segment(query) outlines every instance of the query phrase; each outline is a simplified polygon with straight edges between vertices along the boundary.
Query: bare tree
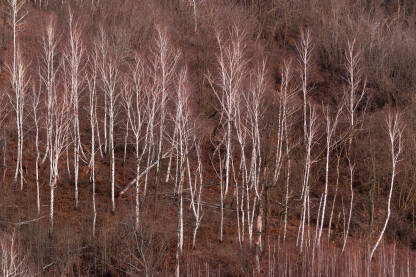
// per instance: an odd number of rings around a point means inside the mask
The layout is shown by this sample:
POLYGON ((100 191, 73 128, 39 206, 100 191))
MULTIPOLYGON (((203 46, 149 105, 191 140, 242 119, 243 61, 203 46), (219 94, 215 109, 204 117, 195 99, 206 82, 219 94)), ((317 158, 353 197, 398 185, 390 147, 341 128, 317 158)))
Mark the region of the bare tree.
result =
MULTIPOLYGON (((214 93, 220 104, 219 112, 221 115, 220 126, 224 126, 224 138, 220 141, 226 147, 226 153, 223 161, 222 156, 219 150, 220 145, 217 146, 218 156, 220 158, 220 168, 216 175, 221 178, 220 182, 221 190, 221 215, 220 238, 222 242, 223 230, 223 208, 224 200, 228 192, 231 171, 232 159, 232 134, 234 127, 239 128, 237 134, 241 150, 244 151, 245 145, 246 134, 240 118, 235 123, 235 118, 240 115, 238 108, 245 79, 248 75, 247 68, 247 61, 245 56, 246 48, 245 42, 246 32, 235 25, 229 32, 229 39, 224 40, 221 33, 217 33, 217 40, 219 48, 219 53, 217 57, 219 75, 216 79, 209 75, 208 80, 214 93), (225 168, 225 176, 222 174, 225 168)), ((243 153, 242 159, 240 163, 240 171, 243 175, 243 177, 248 177, 245 157, 243 153)), ((244 209, 242 210, 242 224, 244 225, 244 209)), ((247 178, 243 182, 249 180, 247 178)), ((243 205, 241 202, 241 210, 243 205)), ((244 226, 242 230, 244 233, 244 226)))
POLYGON ((349 233, 350 226, 352 215, 353 203, 354 197, 353 182, 355 165, 353 164, 349 161, 349 165, 350 185, 350 190, 351 194, 350 201, 350 207, 349 211, 348 220, 349 221, 345 222, 345 212, 344 215, 344 229, 343 240, 343 244, 342 248, 340 252, 340 255, 342 255, 344 251, 346 246, 349 233))
POLYGON ((289 139, 289 134, 291 123, 291 118, 296 110, 295 106, 290 104, 292 99, 297 91, 297 88, 292 83, 293 75, 291 67, 291 61, 287 62, 284 62, 283 69, 281 75, 282 82, 281 83, 281 87, 278 94, 279 107, 278 114, 278 126, 277 135, 278 141, 276 151, 275 166, 275 170, 273 182, 276 183, 278 180, 283 163, 283 151, 285 151, 286 159, 287 160, 285 190, 285 204, 283 234, 283 243, 285 243, 286 238, 287 224, 289 200, 289 191, 291 164, 290 152, 294 144, 289 139))
POLYGON ((93 231, 92 229, 93 236, 95 236, 96 224, 97 213, 96 206, 96 197, 95 193, 96 189, 95 176, 95 153, 96 149, 95 144, 95 134, 97 118, 96 114, 97 102, 96 95, 97 85, 98 63, 98 54, 97 49, 93 49, 95 50, 91 56, 91 72, 86 78, 88 86, 89 94, 89 104, 91 136, 91 145, 90 160, 89 164, 90 168, 90 175, 92 186, 92 195, 93 217, 93 231))
MULTIPOLYGON (((60 89, 57 88, 59 84, 57 81, 58 70, 62 61, 57 62, 56 56, 57 40, 55 36, 55 23, 51 18, 46 28, 46 33, 43 37, 43 48, 41 64, 39 74, 43 85, 47 93, 46 97, 47 109, 46 119, 47 141, 44 157, 42 163, 49 157, 49 175, 50 197, 50 230, 53 231, 54 217, 54 194, 59 178, 59 161, 62 154, 67 148, 70 143, 68 137, 68 133, 71 122, 70 111, 70 102, 66 84, 62 83, 60 89)), ((62 76, 65 78, 65 74, 62 76)))
MULTIPOLYGON (((56 77, 59 66, 56 66, 56 61, 58 41, 56 37, 55 30, 55 22, 51 19, 50 19, 46 28, 46 32, 44 34, 42 38, 42 50, 41 64, 39 70, 39 75, 42 83, 47 92, 46 99, 47 110, 46 121, 46 145, 44 157, 41 159, 43 164, 46 160, 48 153, 49 155, 50 142, 52 139, 52 118, 53 100, 56 88, 56 77)), ((49 175, 52 176, 52 173, 49 175)))
MULTIPOLYGON (((257 240, 255 242, 255 251, 256 267, 258 274, 260 271, 260 254, 262 251, 262 246, 263 224, 264 218, 263 197, 268 197, 263 194, 269 192, 265 188, 264 182, 261 177, 263 171, 262 150, 262 146, 261 126, 264 124, 263 117, 265 111, 264 106, 264 97, 266 90, 266 61, 264 60, 259 63, 250 77, 250 88, 248 94, 245 94, 245 103, 247 107, 249 132, 251 140, 251 146, 250 177, 250 189, 253 190, 254 199, 252 206, 251 211, 247 211, 249 232, 249 245, 252 246, 253 229, 253 225, 256 221, 257 240), (257 218, 255 221, 254 218, 256 213, 257 218)), ((247 207, 249 205, 248 190, 247 192, 247 207)))
POLYGON ((300 247, 300 251, 302 251, 303 247, 305 232, 305 222, 307 225, 308 230, 307 233, 307 246, 311 245, 310 244, 309 218, 310 214, 310 200, 309 196, 310 190, 310 175, 311 167, 314 161, 311 156, 312 148, 315 142, 315 141, 319 127, 317 122, 318 116, 315 107, 309 104, 309 114, 307 130, 306 152, 304 174, 303 181, 303 185, 301 198, 303 201, 301 220, 299 224, 298 234, 297 239, 296 245, 300 247), (300 246, 299 243, 299 237, 300 239, 300 246))
POLYGON ((330 113, 328 105, 324 111, 326 120, 326 151, 325 174, 325 181, 323 197, 321 220, 319 228, 319 232, 317 240, 317 245, 319 246, 322 233, 323 226, 325 218, 326 205, 328 193, 329 173, 329 166, 330 154, 332 150, 333 146, 332 139, 336 129, 338 122, 339 115, 341 114, 342 106, 338 111, 332 123, 331 122, 331 118, 330 113))
MULTIPOLYGON (((264 191, 264 186, 260 179, 262 170, 262 154, 261 149, 262 145, 261 136, 261 128, 264 110, 264 95, 266 91, 266 62, 264 59, 263 62, 259 64, 250 78, 251 80, 250 91, 245 95, 245 104, 247 108, 249 136, 251 140, 251 157, 249 170, 250 182, 249 186, 253 192, 253 198, 254 197, 251 210, 247 210, 248 220, 249 241, 250 247, 252 242, 254 218, 256 211, 261 205, 262 195, 264 191)), ((257 226, 263 222, 262 214, 262 210, 259 210, 257 214, 257 226)), ((257 230, 259 235, 257 244, 261 250, 261 230, 257 230)), ((247 190, 247 207, 249 207, 249 195, 247 190)))
POLYGON ((225 142, 226 152, 224 168, 225 170, 225 191, 224 195, 226 196, 228 191, 230 176, 231 151, 232 147, 232 128, 235 115, 235 108, 239 101, 240 94, 243 88, 244 81, 247 76, 247 71, 246 46, 245 42, 246 36, 246 32, 235 25, 230 31, 228 40, 224 40, 219 32, 217 34, 217 38, 219 49, 219 54, 217 58, 218 64, 219 77, 216 81, 211 77, 208 78, 214 93, 218 100, 220 105, 221 118, 226 122, 223 123, 225 128, 225 142))
POLYGON ((240 245, 244 242, 245 238, 245 224, 246 212, 245 207, 247 206, 246 197, 248 192, 249 184, 250 177, 249 175, 248 160, 246 151, 248 146, 248 141, 249 133, 247 113, 243 111, 245 105, 236 105, 234 125, 238 142, 240 147, 240 159, 239 163, 238 170, 236 170, 234 165, 234 161, 235 160, 231 159, 233 175, 234 179, 235 187, 236 204, 237 218, 237 227, 238 237, 240 245), (239 194, 239 187, 241 187, 241 197, 239 194))
MULTIPOLYGON (((309 223, 309 186, 310 170, 312 162, 311 157, 311 153, 312 143, 317 130, 316 129, 316 119, 317 117, 315 109, 309 106, 309 115, 308 117, 308 105, 309 105, 308 96, 310 90, 308 87, 308 77, 310 64, 311 54, 313 48, 310 30, 303 31, 302 29, 300 41, 296 46, 298 53, 298 59, 300 67, 302 85, 301 89, 303 96, 303 114, 304 136, 304 143, 306 152, 305 157, 305 166, 302 189, 301 195, 301 199, 303 199, 303 203, 301 221, 299 227, 296 245, 298 246, 299 242, 299 238, 301 238, 300 245, 300 250, 303 250, 304 231, 306 216, 308 219, 308 225, 309 223)), ((308 244, 310 239, 309 226, 308 228, 308 244)))
POLYGON ((13 35, 13 59, 11 67, 9 69, 11 77, 11 86, 15 94, 14 109, 16 113, 16 120, 18 140, 16 168, 14 178, 14 182, 17 183, 18 176, 20 175, 20 186, 23 190, 23 169, 22 165, 23 141, 23 133, 24 105, 26 84, 26 67, 23 63, 23 60, 20 48, 19 48, 17 35, 22 29, 23 21, 27 14, 23 9, 25 1, 21 0, 8 0, 10 21, 9 24, 11 26, 13 35))
POLYGON ((11 234, 3 234, 0 240, 0 275, 6 277, 13 277, 26 276, 30 275, 29 268, 27 264, 28 261, 22 250, 19 246, 16 237, 16 230, 11 234))
POLYGON ((11 85, 14 91, 14 95, 9 95, 10 102, 16 114, 16 122, 18 134, 18 151, 16 169, 14 179, 16 184, 18 176, 20 176, 20 187, 22 191, 24 178, 22 162, 23 158, 23 148, 24 130, 23 132, 24 114, 25 98, 29 79, 27 75, 27 69, 28 67, 23 59, 20 49, 17 49, 16 57, 16 61, 15 69, 9 69, 11 75, 14 76, 11 81, 11 85))
MULTIPOLYGON (((139 230, 140 201, 139 197, 140 191, 141 162, 146 152, 148 146, 146 136, 143 140, 142 134, 145 130, 144 126, 147 119, 146 98, 145 92, 146 92, 144 81, 145 68, 141 57, 136 55, 134 66, 130 68, 132 83, 129 87, 125 85, 124 90, 123 98, 126 106, 128 122, 131 127, 135 140, 136 176, 135 187, 136 185, 135 198, 136 205, 135 210, 135 222, 136 230, 139 230), (142 145, 139 143, 143 141, 142 145)), ((148 132, 144 135, 147 136, 148 132)))
POLYGON ((342 254, 345 248, 347 241, 352 211, 353 199, 354 193, 352 184, 353 180, 354 167, 355 167, 354 159, 352 151, 352 145, 359 121, 357 118, 357 110, 363 99, 366 89, 366 81, 362 79, 362 74, 360 66, 360 52, 357 51, 355 45, 356 41, 355 39, 351 41, 348 39, 347 48, 345 52, 345 60, 346 58, 345 66, 347 73, 346 79, 348 84, 348 91, 345 92, 344 97, 344 105, 346 106, 347 116, 348 117, 350 126, 347 153, 347 157, 349 166, 351 198, 350 203, 350 213, 347 225, 346 232, 344 235, 344 241, 341 253, 342 254), (361 92, 359 90, 361 85, 361 92))
POLYGON ((374 254, 383 237, 388 224, 391 213, 391 203, 394 186, 395 178, 397 174, 397 167, 399 160, 400 155, 402 151, 402 136, 404 131, 399 112, 389 113, 386 118, 386 122, 387 132, 389 138, 390 148, 392 167, 390 184, 390 188, 388 196, 387 205, 387 213, 385 221, 381 230, 379 236, 371 250, 369 254, 368 265, 369 269, 367 270, 370 271, 371 263, 374 254))
POLYGON ((187 163, 189 182, 189 188, 191 199, 191 206, 195 219, 195 224, 193 232, 192 247, 195 247, 197 232, 201 222, 203 216, 202 211, 202 207, 201 200, 203 185, 203 167, 201 157, 201 148, 198 140, 194 137, 194 142, 197 159, 197 170, 196 168, 193 184, 192 181, 192 176, 190 167, 189 158, 187 158, 187 163))
POLYGON ((205 0, 184 0, 192 6, 194 21, 194 31, 197 32, 198 28, 198 6, 202 4, 205 0))
MULTIPOLYGON (((179 52, 175 50, 170 41, 168 36, 167 29, 159 26, 156 26, 155 50, 152 50, 151 57, 152 55, 151 65, 154 82, 154 89, 158 92, 159 110, 159 134, 157 150, 157 166, 156 170, 159 175, 160 161, 162 155, 163 137, 163 131, 165 127, 166 111, 166 106, 170 90, 175 76, 176 66, 180 56, 179 52)), ((145 194, 146 192, 146 186, 145 188, 145 194)))
POLYGON ((100 51, 100 56, 99 71, 102 84, 102 88, 105 94, 105 96, 108 102, 108 115, 109 119, 108 134, 110 157, 111 177, 111 190, 112 212, 115 212, 115 164, 114 141, 114 135, 115 113, 116 115, 115 105, 120 95, 120 94, 117 88, 119 84, 119 66, 120 62, 118 57, 110 53, 107 36, 103 28, 101 26, 100 33, 100 38, 98 42, 98 48, 100 51))
POLYGON ((36 90, 36 86, 37 85, 33 84, 32 93, 33 93, 32 100, 32 109, 33 119, 35 127, 35 146, 36 150, 35 169, 36 186, 37 210, 38 216, 40 213, 40 195, 39 174, 40 151, 39 146, 39 123, 40 117, 39 119, 38 112, 39 106, 41 93, 40 88, 36 90))
POLYGON ((177 94, 175 95, 176 101, 176 112, 174 120, 174 124, 177 131, 176 141, 174 145, 177 150, 178 155, 176 157, 176 175, 179 177, 176 179, 175 192, 178 198, 178 216, 176 262, 176 276, 179 276, 180 271, 179 268, 179 261, 183 246, 184 221, 183 210, 183 187, 185 182, 187 161, 191 145, 190 144, 192 138, 191 134, 193 127, 191 123, 189 101, 189 92, 187 76, 187 69, 185 68, 180 73, 178 79, 178 85, 177 94))
POLYGON ((220 233, 219 231, 220 241, 224 240, 223 239, 224 218, 224 181, 223 162, 223 158, 219 145, 214 151, 211 157, 211 164, 215 172, 218 179, 219 179, 220 184, 220 233), (215 164, 216 160, 216 154, 218 157, 218 162, 219 166, 218 170, 215 164))
POLYGON ((75 18, 71 10, 69 10, 69 29, 68 33, 69 37, 68 42, 68 46, 65 52, 65 60, 69 69, 70 89, 71 101, 73 108, 73 134, 74 160, 73 158, 74 166, 74 175, 75 197, 75 206, 78 207, 78 184, 79 170, 80 152, 85 156, 82 149, 79 122, 79 105, 80 93, 82 89, 83 75, 82 65, 84 57, 84 46, 81 39, 81 32, 77 21, 73 19, 75 18))
MULTIPOLYGON (((153 158, 153 154, 155 150, 155 139, 156 117, 159 106, 158 105, 158 92, 155 88, 155 83, 153 83, 151 87, 146 89, 147 91, 147 99, 148 99, 146 107, 146 112, 148 119, 146 130, 146 136, 147 154, 147 158, 145 175, 144 190, 144 197, 146 194, 149 172, 155 164, 151 162, 153 158)), ((156 166, 160 163, 158 158, 156 161, 156 166)))
POLYGON ((353 139, 356 129, 357 122, 356 115, 357 110, 362 101, 366 91, 366 80, 363 81, 362 74, 360 66, 360 60, 361 54, 356 49, 356 39, 347 42, 348 43, 345 55, 346 61, 345 65, 347 73, 346 79, 348 84, 348 90, 345 94, 344 101, 346 109, 350 124, 350 133, 349 142, 348 155, 351 155, 350 150, 353 139), (359 90, 361 85, 361 92, 359 90))
POLYGON ((50 223, 51 231, 53 231, 54 217, 54 192, 59 179, 59 161, 63 152, 68 146, 70 142, 68 136, 71 120, 71 107, 67 95, 61 93, 58 95, 57 91, 53 91, 51 103, 52 101, 51 118, 51 138, 48 157, 49 155, 51 172, 50 181, 50 223))
POLYGON ((310 90, 308 87, 308 82, 309 84, 308 77, 310 64, 311 54, 313 49, 312 40, 311 34, 309 29, 305 30, 301 30, 301 34, 300 41, 296 46, 298 53, 298 59, 301 69, 301 75, 302 85, 301 89, 303 96, 304 132, 305 146, 307 143, 307 126, 308 124, 307 111, 308 95, 310 90))
POLYGON ((13 35, 13 51, 12 74, 12 84, 16 83, 17 75, 17 61, 18 41, 17 34, 22 30, 23 22, 27 14, 24 10, 24 5, 26 1, 22 0, 6 0, 9 7, 8 14, 10 16, 10 20, 9 25, 11 26, 13 35))

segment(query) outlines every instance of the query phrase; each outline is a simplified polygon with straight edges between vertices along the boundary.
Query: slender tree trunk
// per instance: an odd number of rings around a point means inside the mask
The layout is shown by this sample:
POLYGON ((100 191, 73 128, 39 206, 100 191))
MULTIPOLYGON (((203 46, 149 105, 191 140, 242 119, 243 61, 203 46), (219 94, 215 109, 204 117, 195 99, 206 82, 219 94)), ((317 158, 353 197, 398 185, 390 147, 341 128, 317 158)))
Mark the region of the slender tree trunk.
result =
POLYGON ((139 230, 140 224, 140 219, 139 221, 140 215, 140 198, 139 200, 140 186, 139 182, 140 174, 140 168, 139 149, 139 138, 140 137, 136 136, 136 181, 136 185, 135 202, 136 206, 135 210, 136 220, 135 225, 136 223, 136 230, 139 230))
POLYGON ((329 243, 331 233, 332 223, 333 216, 334 212, 335 205, 337 197, 339 184, 339 171, 340 155, 341 154, 337 153, 337 158, 336 177, 336 183, 334 197, 333 199, 331 211, 328 226, 328 241, 329 243))
POLYGON ((112 210, 113 214, 115 211, 115 163, 114 142, 114 138, 113 134, 114 128, 114 108, 113 97, 110 97, 109 112, 109 144, 111 159, 110 161, 111 165, 111 192, 112 210))
POLYGON ((40 197, 39 178, 39 161, 40 157, 39 148, 39 132, 37 115, 36 110, 36 106, 34 109, 34 114, 35 120, 34 118, 35 124, 36 133, 35 138, 36 153, 35 168, 36 172, 35 170, 36 175, 35 176, 36 180, 37 204, 37 213, 39 216, 40 212, 40 197))
POLYGON ((354 197, 353 184, 354 165, 350 164, 349 166, 350 172, 350 189, 351 193, 350 204, 349 214, 346 232, 345 231, 343 245, 341 250, 340 255, 342 255, 345 249, 349 233, 350 224, 352 216, 353 202, 354 197))
POLYGON ((369 255, 368 263, 368 270, 370 273, 371 263, 372 259, 375 252, 383 237, 388 224, 391 213, 391 203, 394 186, 394 183, 396 175, 396 169, 402 149, 402 135, 404 128, 400 124, 400 116, 396 113, 394 116, 389 114, 386 120, 390 142, 391 152, 392 169, 391 174, 390 188, 387 203, 387 213, 385 221, 379 236, 371 251, 369 255))
POLYGON ((50 185, 50 229, 51 233, 53 232, 54 222, 54 193, 57 181, 55 176, 54 175, 52 183, 50 185))

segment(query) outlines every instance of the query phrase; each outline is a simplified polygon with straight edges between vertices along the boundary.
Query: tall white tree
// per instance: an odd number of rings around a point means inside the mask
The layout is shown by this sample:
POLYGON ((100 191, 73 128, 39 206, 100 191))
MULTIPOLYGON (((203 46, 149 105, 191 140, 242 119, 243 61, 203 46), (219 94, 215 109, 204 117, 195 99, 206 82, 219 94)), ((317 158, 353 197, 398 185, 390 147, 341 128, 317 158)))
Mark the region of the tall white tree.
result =
POLYGON ((348 155, 351 155, 350 150, 357 127, 358 122, 357 119, 357 110, 362 101, 366 91, 366 82, 362 76, 362 70, 360 66, 361 53, 357 50, 356 43, 355 39, 351 41, 349 40, 347 44, 347 48, 345 52, 345 57, 346 79, 349 88, 345 92, 344 97, 344 101, 350 125, 350 133, 349 140, 348 155))
POLYGON ((117 101, 120 95, 120 91, 118 90, 120 74, 119 69, 120 63, 119 58, 110 52, 107 35, 102 27, 100 30, 100 37, 98 42, 98 48, 100 51, 100 60, 98 68, 99 68, 100 78, 102 85, 102 90, 104 91, 108 104, 108 142, 110 154, 110 166, 111 192, 112 212, 115 212, 115 164, 114 141, 114 132, 115 116, 116 112, 115 107, 117 101))
POLYGON ((192 180, 193 174, 192 176, 189 160, 187 157, 187 164, 189 183, 189 188, 191 200, 191 206, 193 214, 195 218, 195 224, 193 232, 192 246, 194 249, 196 242, 197 232, 199 228, 203 216, 202 211, 202 200, 203 180, 204 180, 203 175, 203 166, 201 158, 201 148, 200 143, 197 138, 194 137, 194 143, 195 150, 197 157, 197 168, 196 168, 193 182, 192 180))
POLYGON ((298 60, 300 67, 302 84, 301 89, 303 97, 303 109, 304 137, 304 142, 307 146, 307 135, 308 129, 307 131, 308 120, 307 113, 308 95, 310 91, 309 84, 309 77, 310 61, 313 48, 312 42, 312 38, 311 33, 309 29, 305 30, 301 30, 301 35, 300 40, 296 47, 298 54, 298 60))
POLYGON ((192 134, 193 127, 191 123, 191 117, 189 101, 189 92, 187 76, 187 69, 185 68, 180 73, 178 77, 178 86, 175 97, 176 99, 176 112, 174 120, 174 125, 176 129, 176 140, 174 146, 177 150, 176 162, 177 166, 176 169, 178 178, 176 179, 175 192, 178 198, 178 209, 177 238, 176 261, 177 270, 176 271, 177 276, 179 276, 179 261, 183 246, 184 226, 183 203, 183 188, 186 177, 186 170, 188 157, 191 146, 192 134))
POLYGON ((80 94, 82 90, 83 74, 84 46, 82 42, 80 28, 77 21, 73 18, 75 17, 70 9, 68 17, 68 23, 69 27, 68 34, 68 45, 64 54, 65 56, 65 61, 67 65, 70 82, 70 89, 71 101, 73 109, 73 137, 74 157, 73 161, 74 165, 74 175, 75 197, 75 206, 78 207, 78 185, 79 169, 80 153, 83 153, 81 141, 79 121, 79 104, 80 94))
POLYGON ((93 218, 93 229, 92 231, 94 237, 95 235, 97 214, 96 205, 96 198, 95 191, 96 193, 95 170, 95 154, 96 150, 95 141, 95 135, 97 118, 96 114, 97 102, 96 96, 97 86, 98 62, 98 56, 99 54, 96 47, 90 57, 91 62, 90 65, 90 74, 88 74, 86 78, 88 86, 89 96, 89 113, 90 117, 91 139, 90 162, 89 161, 90 170, 90 174, 92 186, 92 196, 93 218))
POLYGON ((362 76, 362 70, 360 66, 361 53, 357 50, 356 43, 356 39, 352 40, 348 40, 345 56, 346 80, 349 88, 344 93, 344 105, 345 105, 350 127, 347 153, 347 157, 349 166, 351 198, 350 203, 350 215, 348 221, 348 225, 346 229, 346 233, 344 235, 344 241, 341 253, 342 254, 345 248, 347 241, 349 229, 349 223, 351 218, 353 203, 353 197, 354 193, 352 184, 353 182, 353 176, 355 163, 352 151, 352 146, 355 135, 357 131, 359 122, 357 112, 357 110, 362 101, 366 91, 366 82, 362 76))
POLYGON ((46 91, 46 104, 47 108, 46 121, 46 145, 44 157, 42 159, 42 163, 44 163, 49 153, 50 143, 52 139, 52 117, 53 101, 56 88, 56 82, 57 74, 59 67, 57 62, 57 58, 58 50, 57 52, 58 41, 56 37, 55 30, 55 25, 54 20, 50 19, 47 26, 42 38, 42 54, 40 62, 39 70, 39 74, 43 87, 46 91))
POLYGON ((390 187, 387 202, 387 214, 383 226, 377 239, 369 254, 368 265, 370 271, 371 263, 373 256, 381 241, 383 237, 389 221, 391 213, 391 204, 393 192, 394 188, 395 178, 397 174, 397 166, 399 162, 399 158, 402 151, 403 140, 402 138, 404 130, 403 122, 402 124, 401 119, 400 113, 397 112, 393 113, 388 113, 386 117, 385 122, 387 129, 386 131, 388 135, 390 147, 391 163, 391 170, 390 187))
POLYGON ((143 64, 142 58, 136 55, 134 65, 130 68, 131 76, 131 85, 127 81, 124 87, 123 101, 126 107, 128 122, 134 136, 136 177, 135 184, 135 221, 136 229, 139 230, 140 224, 139 217, 140 219, 140 187, 141 167, 141 163, 148 146, 146 137, 148 136, 148 129, 144 128, 145 123, 147 120, 146 107, 147 101, 145 93, 146 91, 144 78, 145 72, 145 68, 143 64), (143 137, 143 132, 145 132, 145 137, 143 137))
POLYGON ((312 164, 314 163, 314 159, 312 157, 312 148, 316 141, 319 127, 318 122, 318 117, 316 109, 312 104, 308 104, 309 110, 308 114, 309 114, 306 137, 306 152, 303 181, 302 193, 301 198, 303 202, 302 207, 302 211, 301 220, 299 224, 298 234, 297 239, 296 245, 300 247, 300 250, 302 253, 305 239, 305 223, 307 228, 306 237, 306 244, 309 248, 310 244, 310 228, 309 230, 310 222, 310 176, 312 164))
POLYGON ((350 226, 352 215, 354 197, 353 182, 354 177, 355 165, 350 161, 348 162, 349 168, 349 180, 351 196, 350 199, 350 205, 348 217, 348 220, 345 220, 345 212, 344 214, 343 243, 343 245, 340 252, 340 256, 344 252, 349 234, 350 226))
POLYGON ((36 191, 37 205, 37 210, 38 216, 40 213, 40 193, 39 174, 39 170, 40 154, 41 156, 39 145, 39 123, 40 119, 38 113, 41 93, 40 89, 36 89, 36 85, 34 84, 33 83, 32 92, 32 110, 33 118, 35 129, 35 147, 36 151, 35 166, 36 191))
POLYGON ((321 221, 320 222, 319 231, 317 239, 317 244, 319 247, 320 241, 322 234, 323 226, 325 218, 326 205, 328 193, 329 173, 329 168, 330 154, 332 150, 334 144, 332 140, 337 127, 339 115, 341 114, 342 106, 338 111, 335 116, 332 123, 331 121, 331 117, 328 105, 324 110, 326 121, 326 149, 325 172, 325 180, 323 197, 322 212, 320 216, 321 221))
MULTIPOLYGON (((166 27, 156 26, 155 48, 151 52, 151 65, 154 85, 153 89, 158 92, 159 114, 158 122, 159 126, 157 149, 157 166, 156 171, 159 176, 160 160, 162 155, 162 151, 164 139, 163 132, 165 128, 166 110, 166 106, 170 91, 172 91, 172 87, 180 54, 173 46, 169 38, 166 27)), ((145 187, 145 194, 146 192, 146 185, 145 187)))
POLYGON ((22 191, 24 178, 22 162, 23 158, 23 151, 24 129, 23 131, 24 116, 25 98, 29 81, 27 70, 28 66, 23 59, 22 54, 20 49, 17 49, 16 58, 16 62, 15 69, 11 69, 9 68, 10 73, 15 76, 11 78, 11 85, 14 92, 13 95, 9 95, 11 105, 16 114, 16 122, 18 134, 17 157, 17 161, 15 174, 14 178, 16 184, 18 176, 20 176, 20 187, 22 191), (15 72, 11 71, 15 70, 15 72))
MULTIPOLYGON (((249 144, 249 126, 247 114, 244 111, 244 105, 236 105, 234 125, 237 139, 240 149, 240 160, 238 166, 238 171, 234 163, 233 159, 231 159, 235 186, 236 207, 237 215, 237 225, 238 239, 241 246, 245 239, 246 208, 249 203, 246 200, 248 196, 249 180, 250 180, 248 163, 250 162, 246 152, 249 144)), ((221 209, 223 205, 221 201, 221 209)))
POLYGON ((16 115, 17 134, 18 138, 16 168, 14 178, 14 182, 17 183, 18 176, 20 175, 20 186, 23 190, 23 168, 22 164, 23 154, 23 133, 24 107, 26 83, 26 65, 24 65, 21 50, 18 41, 18 33, 21 32, 23 26, 23 22, 27 14, 24 10, 25 0, 7 0, 8 6, 8 12, 10 19, 9 24, 12 29, 13 43, 13 60, 11 65, 8 70, 11 76, 11 86, 14 92, 14 101, 12 101, 16 115))
POLYGON ((208 78, 213 91, 219 102, 221 118, 225 121, 220 124, 224 124, 225 132, 225 142, 226 154, 224 163, 225 175, 225 196, 227 195, 230 181, 230 173, 232 142, 233 123, 235 115, 235 108, 239 101, 244 86, 244 82, 247 77, 247 67, 246 46, 245 42, 246 38, 246 32, 235 25, 228 34, 229 39, 224 40, 221 34, 217 32, 217 39, 219 50, 217 58, 219 76, 216 80, 211 77, 208 78))
POLYGON ((278 115, 277 142, 275 162, 275 170, 273 180, 274 184, 278 181, 283 164, 284 155, 286 155, 286 162, 287 164, 286 169, 285 192, 284 216, 283 237, 283 243, 285 243, 286 237, 289 200, 289 188, 291 173, 291 163, 290 152, 294 144, 289 139, 289 135, 291 124, 291 119, 296 110, 295 104, 291 106, 292 100, 297 92, 297 88, 293 84, 293 75, 291 63, 290 61, 284 61, 283 68, 281 74, 281 80, 282 80, 280 89, 277 95, 279 106, 278 115))
MULTIPOLYGON (((248 230, 250 247, 252 246, 254 222, 257 222, 257 228, 263 223, 262 210, 259 210, 264 190, 264 186, 261 180, 262 166, 262 147, 261 126, 263 122, 264 104, 264 97, 266 90, 266 61, 264 61, 259 64, 250 77, 250 88, 247 94, 244 94, 244 103, 246 107, 248 120, 247 119, 251 152, 250 157, 248 187, 246 190, 248 230), (256 210, 257 212, 257 220, 255 221, 256 210), (251 191, 252 199, 250 199, 250 189, 251 191), (250 200, 252 204, 250 209, 250 200)), ((261 229, 257 230, 259 235, 257 245, 261 250, 261 229)))
POLYGON ((59 92, 55 89, 51 96, 52 107, 50 116, 51 132, 51 137, 49 149, 50 172, 51 176, 50 177, 50 225, 51 231, 53 231, 54 219, 54 194, 59 178, 59 161, 62 154, 69 145, 70 144, 69 135, 69 129, 71 125, 71 109, 69 97, 65 94, 65 90, 59 92))
POLYGON ((26 1, 24 0, 7 0, 8 8, 9 8, 7 12, 10 18, 9 24, 12 29, 13 39, 13 51, 12 74, 12 83, 15 83, 17 76, 16 77, 17 67, 17 61, 18 41, 17 34, 22 30, 23 22, 27 14, 24 10, 24 5, 26 1))

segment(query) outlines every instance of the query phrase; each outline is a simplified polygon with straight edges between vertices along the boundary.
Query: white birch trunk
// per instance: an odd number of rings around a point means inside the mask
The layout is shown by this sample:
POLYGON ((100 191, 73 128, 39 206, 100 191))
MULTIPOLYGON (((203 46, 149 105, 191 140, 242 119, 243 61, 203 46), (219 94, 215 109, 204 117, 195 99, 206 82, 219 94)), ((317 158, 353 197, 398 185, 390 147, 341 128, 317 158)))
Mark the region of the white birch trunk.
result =
POLYGON ((374 254, 383 237, 388 224, 391 213, 391 203, 397 169, 396 169, 402 149, 402 136, 404 128, 401 124, 400 120, 400 116, 397 112, 395 115, 390 114, 387 116, 386 123, 388 128, 388 132, 390 145, 392 168, 391 176, 390 187, 387 203, 387 213, 386 218, 379 236, 372 249, 369 255, 369 269, 370 271, 371 262, 374 254))

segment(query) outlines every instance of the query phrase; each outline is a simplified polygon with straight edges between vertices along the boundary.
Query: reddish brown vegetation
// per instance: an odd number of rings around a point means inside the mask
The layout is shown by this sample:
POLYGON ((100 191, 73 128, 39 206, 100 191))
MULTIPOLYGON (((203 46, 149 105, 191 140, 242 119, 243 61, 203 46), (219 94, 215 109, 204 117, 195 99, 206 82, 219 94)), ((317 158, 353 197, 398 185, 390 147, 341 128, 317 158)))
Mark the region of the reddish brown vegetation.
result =
POLYGON ((416 161, 414 92, 416 88, 416 37, 413 26, 416 19, 416 5, 411 1, 311 1, 225 1, 122 0, 27 1, 21 11, 24 17, 16 38, 28 73, 22 130, 24 137, 22 167, 23 189, 14 181, 19 140, 13 103, 16 86, 11 68, 14 52, 10 10, 11 0, 2 0, 0 9, 5 12, 0 21, 0 181, 1 187, 0 208, 0 272, 5 276, 170 276, 175 273, 181 276, 410 276, 416 275, 415 203, 416 161), (79 109, 79 138, 82 149, 73 150, 77 139, 69 62, 69 13, 73 14, 84 50, 80 64, 79 109), (48 24, 55 29, 57 43, 55 59, 56 80, 49 88, 42 50, 48 24), (49 119, 53 130, 63 129, 62 152, 56 159, 59 176, 50 172, 53 140, 46 139, 49 119), (95 165, 95 193, 92 189, 90 97, 96 81, 95 165), (37 210, 36 169, 36 131, 32 104, 38 91, 39 149, 40 214, 37 210), (112 199, 111 149, 108 105, 114 96, 114 165, 115 203, 112 199), (385 118, 397 113, 401 115, 398 128, 401 134, 390 142, 385 118), (326 122, 333 122, 337 124, 329 144, 328 166, 326 162, 327 139, 326 122), (393 179, 391 143, 395 154, 400 141, 402 149, 393 179), (57 96, 48 118, 48 88, 57 96), (51 186, 54 190, 53 230, 50 217, 51 186), (370 253, 379 237, 381 242, 372 259, 370 253), (388 200, 392 209, 384 232, 388 200), (136 142, 133 124, 141 131, 136 142), (310 33, 311 45, 301 44, 310 33), (305 47, 308 51, 303 62, 299 60, 305 47), (75 183, 78 187, 78 203, 74 194, 75 183), (60 111, 64 122, 57 123, 60 111), (78 179, 74 180, 74 171, 79 170, 78 179), (97 213, 95 234, 94 209, 97 213), (79 157, 79 169, 75 165, 79 157))

